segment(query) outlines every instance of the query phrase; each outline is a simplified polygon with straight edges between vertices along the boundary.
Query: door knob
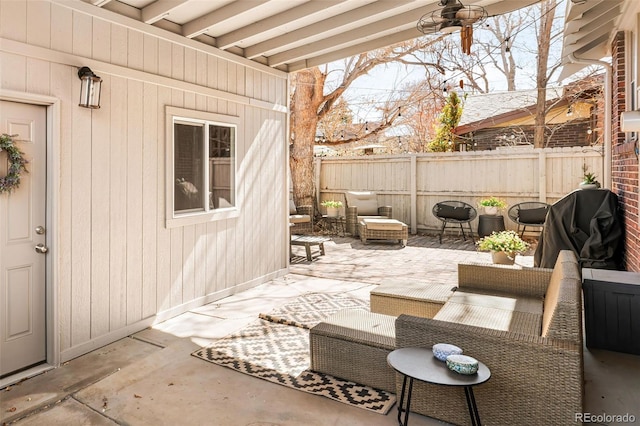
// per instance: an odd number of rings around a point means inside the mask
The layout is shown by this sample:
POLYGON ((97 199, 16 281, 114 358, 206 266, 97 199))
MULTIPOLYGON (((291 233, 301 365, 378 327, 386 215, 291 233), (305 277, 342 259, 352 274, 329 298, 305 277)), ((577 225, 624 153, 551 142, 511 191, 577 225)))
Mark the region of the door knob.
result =
POLYGON ((35 229, 36 234, 41 235, 45 233, 45 228, 42 226, 37 226, 35 229))
POLYGON ((48 247, 43 244, 37 244, 35 247, 35 251, 38 253, 44 254, 48 252, 48 247))

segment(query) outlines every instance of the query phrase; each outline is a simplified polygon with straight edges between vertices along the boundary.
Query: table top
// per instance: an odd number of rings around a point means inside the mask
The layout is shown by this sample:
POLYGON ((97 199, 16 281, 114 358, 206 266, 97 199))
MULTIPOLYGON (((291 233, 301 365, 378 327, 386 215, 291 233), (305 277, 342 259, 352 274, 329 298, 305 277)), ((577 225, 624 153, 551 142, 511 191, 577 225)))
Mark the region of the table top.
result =
POLYGON ((583 281, 591 280, 592 281, 604 282, 621 284, 640 285, 640 273, 626 271, 610 270, 586 268, 582 268, 582 275, 583 281))
POLYGON ((290 236, 291 243, 321 243, 330 241, 330 238, 322 237, 323 236, 304 235, 300 235, 294 234, 290 236))
POLYGON ((478 371, 475 375, 464 375, 451 371, 446 365, 446 363, 435 358, 431 349, 419 348, 402 348, 392 351, 387 358, 388 364, 398 372, 405 375, 424 382, 441 385, 454 386, 474 386, 485 382, 489 380, 491 376, 489 368, 480 361, 478 371))

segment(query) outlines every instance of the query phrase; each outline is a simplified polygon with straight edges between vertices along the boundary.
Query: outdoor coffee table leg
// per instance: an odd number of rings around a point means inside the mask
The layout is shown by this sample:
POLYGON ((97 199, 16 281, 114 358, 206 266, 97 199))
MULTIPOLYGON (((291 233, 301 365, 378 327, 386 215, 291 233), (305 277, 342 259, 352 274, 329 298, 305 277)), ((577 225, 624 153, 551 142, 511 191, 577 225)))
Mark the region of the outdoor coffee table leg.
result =
POLYGON ((470 416, 471 420, 472 426, 481 426, 481 424, 477 407, 472 387, 466 385, 464 388, 470 416))
POLYGON ((398 410, 397 416, 398 424, 401 426, 402 424, 402 414, 403 410, 402 407, 404 403, 404 399, 406 387, 407 380, 408 380, 407 376, 403 376, 403 382, 401 391, 400 400, 399 399, 398 403, 397 412, 398 410))
POLYGON ((308 261, 312 261, 311 244, 307 243, 305 245, 306 256, 308 261))
POLYGON ((405 375, 403 379, 403 383, 401 393, 400 400, 398 404, 398 413, 397 417, 399 426, 408 426, 408 417, 410 409, 410 405, 413 383, 413 379, 405 375), (407 401, 405 410, 402 408, 404 404, 405 394, 407 392, 407 401), (404 411, 404 422, 402 419, 402 414, 404 411), (407 390, 407 381, 409 382, 408 391, 407 390))
POLYGON ((322 243, 319 243, 319 247, 320 253, 321 255, 325 255, 324 247, 324 243, 320 242, 322 243))

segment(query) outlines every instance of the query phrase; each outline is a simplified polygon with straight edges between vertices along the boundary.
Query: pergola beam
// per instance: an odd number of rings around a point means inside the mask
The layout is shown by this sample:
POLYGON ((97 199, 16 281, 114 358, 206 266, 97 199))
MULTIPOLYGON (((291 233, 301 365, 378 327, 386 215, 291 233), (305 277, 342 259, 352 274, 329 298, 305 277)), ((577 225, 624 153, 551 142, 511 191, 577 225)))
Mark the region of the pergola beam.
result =
POLYGON ((247 12, 263 4, 268 2, 268 0, 244 0, 242 1, 234 2, 194 20, 186 23, 182 26, 182 33, 184 37, 192 38, 204 33, 210 28, 217 24, 227 20, 235 18, 236 16, 247 12))
POLYGON ((145 7, 141 9, 142 17, 142 21, 148 24, 152 24, 164 18, 169 15, 175 9, 188 2, 190 0, 158 0, 145 7))
POLYGON ((267 18, 253 24, 228 33, 217 38, 217 47, 224 50, 236 44, 241 41, 275 30, 279 27, 288 24, 305 17, 344 2, 348 0, 333 0, 331 1, 310 1, 287 11, 267 18))
MULTIPOLYGON (((385 13, 389 11, 389 4, 385 2, 376 2, 349 11, 340 15, 325 19, 316 23, 278 37, 250 46, 245 49, 245 55, 248 59, 263 55, 271 50, 280 49, 284 46, 289 45, 298 45, 305 40, 312 39, 319 34, 335 31, 342 27, 353 26, 356 22, 371 18, 377 14, 385 13)), ((393 1, 393 7, 399 7, 410 2, 406 0, 393 1)))

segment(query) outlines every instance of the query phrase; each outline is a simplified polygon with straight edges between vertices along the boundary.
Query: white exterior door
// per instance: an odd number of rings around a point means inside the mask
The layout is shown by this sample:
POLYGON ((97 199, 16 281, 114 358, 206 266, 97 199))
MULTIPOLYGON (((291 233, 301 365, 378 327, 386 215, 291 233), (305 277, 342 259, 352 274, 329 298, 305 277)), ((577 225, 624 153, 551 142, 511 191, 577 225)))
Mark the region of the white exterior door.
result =
MULTIPOLYGON (((27 167, 28 173, 21 173, 20 187, 9 193, 0 193, 0 378, 46 361, 46 329, 45 316, 46 294, 46 239, 46 111, 45 107, 13 102, 0 101, 0 133, 10 134, 28 161, 27 167)), ((6 152, 0 152, 0 176, 6 176, 8 163, 6 152)))

